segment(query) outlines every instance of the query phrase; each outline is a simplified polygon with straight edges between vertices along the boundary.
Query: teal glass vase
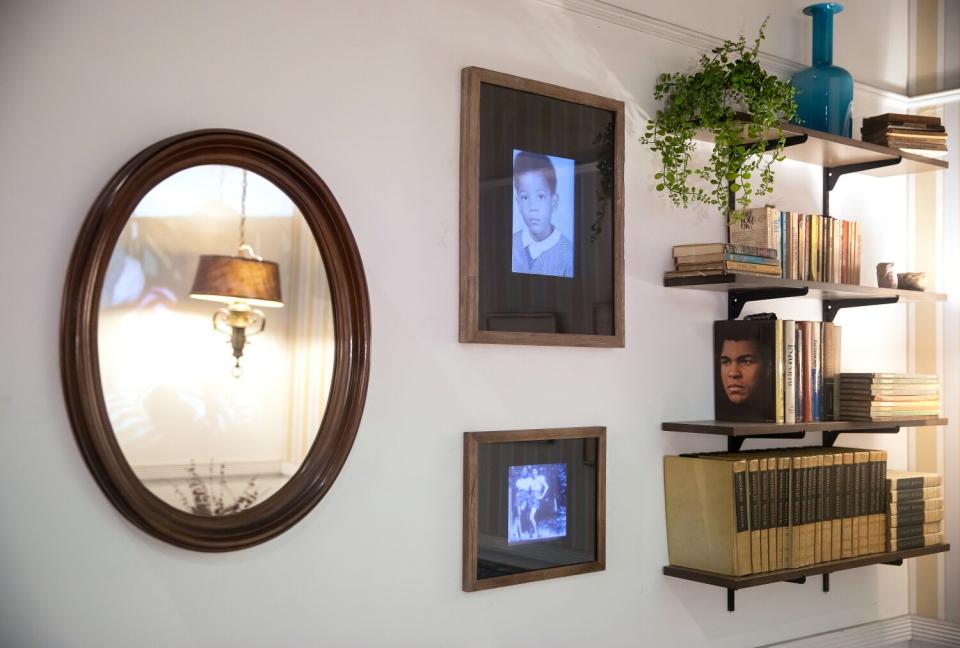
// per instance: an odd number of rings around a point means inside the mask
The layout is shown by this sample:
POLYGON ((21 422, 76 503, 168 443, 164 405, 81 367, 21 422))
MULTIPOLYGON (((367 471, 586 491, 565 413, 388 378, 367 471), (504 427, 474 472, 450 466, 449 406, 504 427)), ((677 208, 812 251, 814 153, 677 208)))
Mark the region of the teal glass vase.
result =
POLYGON ((846 70, 833 64, 833 16, 843 10, 843 5, 836 3, 818 3, 804 8, 803 13, 813 18, 812 46, 812 66, 793 75, 791 82, 796 89, 797 112, 793 121, 805 127, 851 138, 852 123, 853 78, 846 70))

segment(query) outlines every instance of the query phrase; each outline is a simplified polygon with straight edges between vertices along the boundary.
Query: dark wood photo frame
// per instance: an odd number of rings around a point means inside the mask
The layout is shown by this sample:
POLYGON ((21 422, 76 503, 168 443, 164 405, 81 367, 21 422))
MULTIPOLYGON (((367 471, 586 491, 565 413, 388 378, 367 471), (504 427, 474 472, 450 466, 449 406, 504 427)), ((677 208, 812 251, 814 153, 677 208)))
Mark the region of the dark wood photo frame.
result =
POLYGON ((624 159, 624 102, 480 68, 470 67, 462 69, 460 184, 460 279, 459 342, 604 347, 624 347, 623 175, 624 159), (542 160, 552 182, 553 206, 545 228, 534 218, 518 220, 520 197, 518 185, 522 177, 516 162, 520 154, 542 160), (524 262, 536 263, 525 246, 545 235, 550 232, 553 248, 538 247, 537 254, 557 262, 544 261, 538 269, 517 267, 524 262), (557 213, 564 219, 563 225, 550 223, 557 213), (520 235, 530 236, 521 248, 520 235))
POLYGON ((606 427, 580 427, 464 433, 463 554, 463 591, 469 592, 605 570, 605 501, 606 427), (523 522, 512 507, 524 512, 524 495, 528 501, 538 495, 547 519, 540 522, 547 529, 538 534, 535 509, 530 516, 534 531, 523 534, 523 522), (545 477, 540 494, 532 484, 529 491, 523 491, 515 477, 538 471, 552 482, 552 500, 544 497, 550 491, 545 477), (550 503, 554 512, 551 526, 550 503))

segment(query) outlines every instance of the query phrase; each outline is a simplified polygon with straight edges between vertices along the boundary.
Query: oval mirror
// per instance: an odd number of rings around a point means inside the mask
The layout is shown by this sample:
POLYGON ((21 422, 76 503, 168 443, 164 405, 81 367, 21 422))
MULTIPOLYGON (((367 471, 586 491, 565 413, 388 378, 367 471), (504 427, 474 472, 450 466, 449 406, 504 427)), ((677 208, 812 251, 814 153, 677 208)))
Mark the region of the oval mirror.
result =
POLYGON ((364 403, 369 366, 369 307, 362 265, 347 222, 328 188, 305 163, 281 146, 260 137, 234 131, 198 131, 157 143, 134 158, 108 183, 88 215, 71 259, 64 297, 61 326, 62 377, 73 428, 84 457, 102 489, 125 516, 150 534, 183 547, 211 551, 237 549, 261 542, 287 529, 311 509, 330 487, 351 448, 364 403))

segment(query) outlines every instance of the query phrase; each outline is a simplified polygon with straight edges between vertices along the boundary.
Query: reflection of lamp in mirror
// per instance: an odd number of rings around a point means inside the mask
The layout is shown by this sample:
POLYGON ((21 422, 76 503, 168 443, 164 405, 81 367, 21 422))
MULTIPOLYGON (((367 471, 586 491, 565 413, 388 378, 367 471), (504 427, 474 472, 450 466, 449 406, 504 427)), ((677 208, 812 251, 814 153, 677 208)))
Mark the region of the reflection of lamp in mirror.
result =
POLYGON ((245 241, 247 172, 243 170, 242 180, 240 232, 237 256, 201 255, 190 296, 196 299, 228 303, 228 307, 218 309, 213 316, 213 325, 216 330, 230 336, 235 360, 234 376, 239 377, 242 372, 240 361, 247 338, 264 331, 266 319, 263 312, 253 306, 278 308, 283 306, 280 284, 279 267, 277 263, 262 260, 245 241))

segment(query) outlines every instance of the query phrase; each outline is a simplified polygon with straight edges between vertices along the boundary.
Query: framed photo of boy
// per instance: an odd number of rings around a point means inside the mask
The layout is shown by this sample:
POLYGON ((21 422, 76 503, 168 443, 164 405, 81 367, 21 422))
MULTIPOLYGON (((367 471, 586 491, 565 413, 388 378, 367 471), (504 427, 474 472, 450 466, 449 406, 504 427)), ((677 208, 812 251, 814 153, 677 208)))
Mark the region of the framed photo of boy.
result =
POLYGON ((597 571, 605 570, 605 466, 606 430, 602 427, 584 427, 464 433, 463 590, 468 592, 597 571))
POLYGON ((624 102, 471 66, 462 70, 460 190, 460 342, 613 347, 624 347, 623 206, 624 102))

